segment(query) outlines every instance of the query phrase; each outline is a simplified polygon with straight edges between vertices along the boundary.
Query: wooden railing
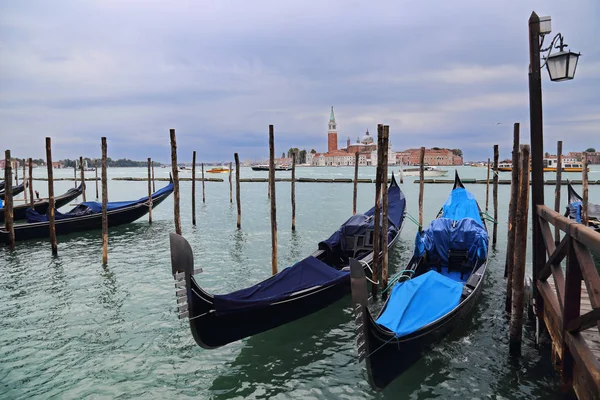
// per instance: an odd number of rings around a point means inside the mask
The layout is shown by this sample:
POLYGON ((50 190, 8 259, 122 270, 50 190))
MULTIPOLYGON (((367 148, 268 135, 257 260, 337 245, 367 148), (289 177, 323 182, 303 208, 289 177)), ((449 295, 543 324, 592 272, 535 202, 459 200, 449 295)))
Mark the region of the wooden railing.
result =
POLYGON ((565 217, 543 205, 538 205, 537 210, 540 233, 548 255, 548 261, 538 274, 536 285, 543 299, 543 317, 561 362, 560 368, 562 386, 572 386, 580 399, 600 399, 600 364, 598 357, 600 350, 597 344, 588 339, 600 337, 600 279, 590 250, 600 255, 600 234, 585 226, 565 217), (582 279, 585 285, 592 310, 581 315, 582 297, 582 279), (551 224, 563 232, 562 239, 556 246, 551 224), (551 275, 553 279, 554 289, 547 280, 551 275), (582 331, 587 331, 583 336, 582 331))

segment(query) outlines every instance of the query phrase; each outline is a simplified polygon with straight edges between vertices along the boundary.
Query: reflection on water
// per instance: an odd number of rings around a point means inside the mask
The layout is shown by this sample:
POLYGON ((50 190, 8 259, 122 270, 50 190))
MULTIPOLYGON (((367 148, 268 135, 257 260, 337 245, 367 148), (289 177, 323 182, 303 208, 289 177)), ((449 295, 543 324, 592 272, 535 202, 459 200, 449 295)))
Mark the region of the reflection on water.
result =
MULTIPOLYGON (((508 321, 503 309, 505 292, 504 268, 508 201, 510 186, 499 186, 498 251, 491 254, 484 290, 478 304, 460 327, 436 346, 383 393, 374 393, 366 383, 363 366, 357 363, 353 317, 349 296, 319 312, 276 329, 211 351, 198 348, 191 337, 188 322, 177 319, 170 262, 168 233, 174 230, 172 196, 153 210, 153 224, 145 219, 109 230, 109 266, 101 266, 101 230, 59 236, 59 258, 52 258, 48 239, 19 243, 13 251, 0 247, 0 383, 0 399, 57 398, 303 398, 392 398, 491 398, 524 399, 557 397, 557 380, 549 361, 533 347, 533 329, 525 329, 522 359, 516 364, 508 357, 508 321)), ((252 285, 271 276, 270 208, 265 183, 242 183, 243 229, 236 230, 236 205, 229 203, 229 183, 207 183, 207 203, 198 208, 196 228, 191 227, 191 182, 181 182, 181 211, 183 234, 191 243, 197 267, 205 269, 196 279, 211 292, 226 293, 252 285)), ((303 183, 297 185, 297 232, 290 231, 289 183, 281 182, 277 185, 280 269, 311 254, 319 241, 325 239, 348 218, 352 203, 352 185, 303 183)), ((407 219, 400 238, 389 254, 391 276, 402 269, 411 256, 417 227, 407 219)), ((431 221, 447 197, 450 185, 427 185, 423 221, 431 221)), ((111 200, 139 198, 147 192, 146 182, 109 181, 111 200)), ((298 168, 299 177, 353 176, 353 168, 298 168)), ((406 195, 408 212, 417 216, 418 187, 407 177, 402 188, 406 195)), ((374 196, 374 185, 360 184, 358 191, 358 210, 370 209, 374 196)), ((146 176, 145 168, 135 169, 109 169, 110 176, 146 176)), ((462 178, 484 178, 486 169, 460 167, 462 178)), ((480 199, 485 198, 485 185, 469 185, 469 189, 480 199)), ((375 168, 360 169, 361 177, 374 177, 375 168)), ((590 198, 600 197, 600 186, 590 186, 590 198)), ((244 168, 243 177, 262 176, 244 168)), ((168 170, 158 170, 156 175, 168 177, 168 170)), ((547 186, 547 196, 552 197, 554 188, 547 186)))

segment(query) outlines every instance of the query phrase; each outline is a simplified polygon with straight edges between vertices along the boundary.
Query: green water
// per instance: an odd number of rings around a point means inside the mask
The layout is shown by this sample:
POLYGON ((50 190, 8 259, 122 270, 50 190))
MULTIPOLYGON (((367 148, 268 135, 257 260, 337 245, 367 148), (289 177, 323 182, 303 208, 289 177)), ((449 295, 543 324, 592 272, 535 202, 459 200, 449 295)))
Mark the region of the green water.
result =
MULTIPOLYGON (((0 248, 0 399, 59 398, 187 398, 242 399, 246 398, 357 399, 369 398, 414 399, 459 397, 466 398, 559 398, 557 379, 545 354, 534 349, 531 326, 525 332, 522 360, 515 362, 508 358, 508 321, 503 311, 505 284, 503 277, 509 185, 499 187, 499 222, 498 251, 492 253, 483 295, 469 318, 382 393, 375 393, 368 387, 363 367, 357 363, 353 329, 354 325, 349 296, 320 312, 268 332, 213 350, 205 350, 195 345, 186 322, 177 319, 173 279, 171 275, 168 233, 174 231, 172 195, 154 211, 154 223, 149 225, 146 218, 109 232, 109 266, 102 267, 100 231, 59 237, 59 258, 53 259, 47 241, 18 243, 14 251, 0 248)), ((198 279, 209 292, 222 293, 248 286, 270 275, 270 208, 266 183, 242 183, 242 231, 236 230, 236 208, 229 203, 229 183, 206 183, 206 204, 201 203, 201 184, 197 184, 197 227, 191 225, 191 182, 181 182, 183 235, 192 243, 197 267, 205 269, 198 279)), ((327 237, 351 214, 352 184, 297 183, 297 232, 291 233, 290 183, 277 183, 279 263, 281 269, 313 251, 317 242, 327 237)), ((416 226, 407 220, 400 240, 390 253, 391 269, 395 272, 411 255, 416 226)), ((109 181, 110 200, 124 200, 143 196, 147 190, 146 182, 109 181)), ((424 220, 433 218, 450 191, 451 185, 426 185, 424 220)), ((298 177, 352 177, 351 168, 298 168, 298 177)), ((402 186, 408 201, 408 212, 417 217, 418 186, 409 177, 402 186)), ((359 184, 358 210, 367 210, 374 202, 374 184, 359 184)), ((462 178, 484 178, 486 168, 459 167, 462 178)), ((145 169, 110 169, 109 176, 144 176, 145 169)), ((485 208, 485 185, 467 185, 485 208)), ((73 182, 56 182, 55 194, 65 192, 73 182)), ((590 199, 600 198, 600 186, 590 186, 590 199)), ((374 177, 374 168, 364 167, 359 174, 364 177, 374 177)), ((244 168, 243 177, 267 176, 244 168)), ((553 203, 553 187, 546 187, 547 204, 553 203)), ((94 183, 88 184, 88 200, 95 197, 94 183)), ((589 179, 600 179, 600 171, 596 165, 589 179)), ((45 182, 35 181, 37 188, 43 197, 45 182)), ((168 169, 156 169, 157 176, 168 176, 168 169)), ((56 171, 57 176, 71 176, 72 171, 56 171)), ((43 176, 44 171, 37 168, 35 175, 43 176)), ((289 172, 278 172, 278 176, 289 176, 289 172)))

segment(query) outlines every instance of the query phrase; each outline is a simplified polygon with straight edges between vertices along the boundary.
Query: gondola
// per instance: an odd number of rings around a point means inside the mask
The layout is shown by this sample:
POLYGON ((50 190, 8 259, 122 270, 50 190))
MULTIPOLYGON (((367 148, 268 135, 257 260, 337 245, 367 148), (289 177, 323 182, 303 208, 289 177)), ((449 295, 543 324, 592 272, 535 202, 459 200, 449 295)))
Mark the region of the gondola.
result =
POLYGON ((488 235, 478 204, 472 194, 466 190, 456 172, 454 186, 448 199, 428 228, 416 234, 414 255, 407 266, 392 279, 398 281, 392 286, 391 294, 375 319, 369 311, 367 285, 363 269, 358 262, 351 260, 351 287, 356 316, 356 330, 359 361, 366 361, 368 380, 372 388, 378 391, 383 389, 418 360, 424 351, 460 323, 474 306, 482 289, 486 271, 488 235))
POLYGON ((5 181, 0 181, 0 190, 3 190, 5 186, 5 181))
MULTIPOLYGON (((581 196, 575 191, 570 182, 568 182, 568 205, 566 213, 566 216, 577 221, 578 223, 582 223, 582 204, 583 200, 581 196)), ((600 205, 588 202, 588 226, 594 229, 595 231, 600 232, 600 205)))
MULTIPOLYGON (((23 183, 20 184, 12 187, 12 193, 13 197, 23 192, 25 188, 23 183)), ((6 189, 2 189, 4 190, 0 190, 0 198, 1 200, 5 200, 6 189)))
MULTIPOLYGON (((55 230, 57 235, 97 229, 101 229, 102 219, 102 202, 83 202, 65 214, 55 212, 55 230)), ((133 222, 148 213, 149 209, 148 196, 135 201, 109 202, 107 206, 108 226, 111 227, 133 222)), ((49 227, 48 216, 40 214, 30 209, 26 209, 28 223, 14 224, 15 241, 49 237, 49 227)), ((152 194, 152 207, 155 208, 173 192, 173 185, 171 181, 167 186, 152 194)), ((8 239, 8 232, 0 228, 0 242, 6 243, 8 239)))
MULTIPOLYGON (((358 258, 364 267, 369 268, 373 257, 374 208, 363 214, 358 214, 351 217, 328 239, 319 243, 318 250, 302 260, 254 286, 224 295, 211 295, 199 285, 194 269, 193 254, 189 243, 181 236, 172 233, 170 238, 172 269, 176 282, 176 294, 181 318, 189 317, 191 332, 197 344, 205 349, 212 349, 279 326, 303 317, 324 308, 350 293, 349 257, 358 258)), ((388 239, 391 247, 398 238, 403 225, 406 200, 393 176, 388 191, 389 219, 388 239)))
MULTIPOLYGON (((76 188, 72 188, 62 195, 55 197, 55 208, 57 209, 68 204, 70 202, 82 194, 83 190, 83 184, 76 188)), ((28 204, 24 204, 13 207, 13 220, 21 220, 26 218, 26 210, 32 205, 28 204)), ((48 212, 49 200, 46 198, 34 201, 34 208, 37 213, 44 214, 48 212)), ((4 223, 4 209, 0 207, 0 223, 4 223)))

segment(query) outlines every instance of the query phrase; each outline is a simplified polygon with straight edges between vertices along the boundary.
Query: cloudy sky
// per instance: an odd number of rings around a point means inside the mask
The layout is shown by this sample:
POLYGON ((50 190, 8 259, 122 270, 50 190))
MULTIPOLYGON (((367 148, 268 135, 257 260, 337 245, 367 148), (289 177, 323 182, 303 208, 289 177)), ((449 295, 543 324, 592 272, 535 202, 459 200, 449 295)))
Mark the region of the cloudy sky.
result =
POLYGON ((532 11, 552 17, 553 34, 562 31, 573 50, 583 53, 574 81, 551 83, 543 71, 545 141, 548 152, 556 148, 556 140, 563 140, 565 152, 600 146, 600 2, 596 0, 516 0, 494 1, 468 0, 442 1, 412 0, 357 1, 353 0, 297 1, 99 0, 57 1, 1 1, 0 6, 0 142, 17 157, 44 157, 44 137, 52 136, 54 159, 100 155, 100 136, 107 136, 111 158, 170 160, 168 128, 176 128, 181 160, 189 160, 194 149, 201 161, 230 160, 236 150, 243 159, 260 159, 268 154, 268 124, 274 124, 278 154, 292 147, 325 150, 329 106, 335 106, 340 144, 349 136, 354 140, 366 130, 375 131, 377 123, 389 124, 394 150, 423 146, 461 147, 467 159, 484 159, 490 156, 493 144, 501 144, 501 157, 510 157, 513 122, 521 122, 523 140, 528 141, 528 19, 532 11))

